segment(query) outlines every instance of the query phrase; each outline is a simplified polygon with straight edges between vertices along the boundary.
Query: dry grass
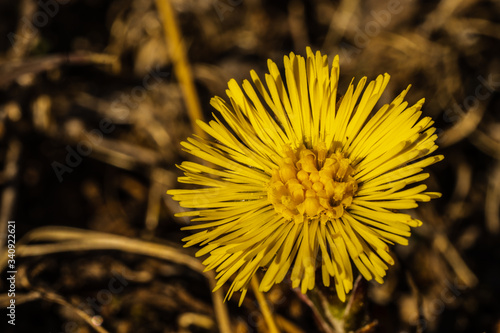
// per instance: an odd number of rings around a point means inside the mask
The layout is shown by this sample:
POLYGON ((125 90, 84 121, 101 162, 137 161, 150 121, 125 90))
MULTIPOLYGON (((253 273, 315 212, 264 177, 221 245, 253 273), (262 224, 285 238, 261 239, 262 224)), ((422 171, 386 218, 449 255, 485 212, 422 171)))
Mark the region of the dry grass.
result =
MULTIPOLYGON (((190 157, 180 150, 179 142, 195 131, 195 118, 211 118, 210 96, 223 95, 228 79, 243 80, 251 68, 263 75, 268 57, 280 63, 282 56, 291 51, 303 54, 307 45, 330 55, 341 55, 341 87, 346 87, 352 77, 373 79, 382 72, 392 74, 385 103, 410 83, 409 103, 425 97, 424 113, 433 117, 440 132, 439 146, 446 159, 430 169, 429 188, 443 193, 443 197, 412 212, 425 222, 415 230, 408 247, 394 247, 395 266, 390 269, 385 284, 361 286, 364 307, 357 312, 356 322, 349 324, 360 332, 500 332, 499 280, 500 182, 500 57, 500 2, 475 0, 427 2, 409 1, 262 1, 126 0, 101 1, 81 0, 60 4, 51 16, 33 0, 0 3, 0 87, 0 233, 5 233, 7 220, 16 220, 17 254, 17 332, 219 332, 265 332, 269 331, 252 293, 238 309, 236 300, 222 303, 224 291, 211 294, 214 273, 204 271, 193 250, 182 248, 180 227, 189 221, 172 217, 180 208, 164 192, 175 185, 179 173, 174 164, 190 157), (46 24, 33 25, 33 17, 47 16, 46 24), (116 293, 118 274, 124 281, 116 293), (97 306, 91 306, 89 299, 97 299, 97 306)), ((285 332, 322 332, 322 324, 315 321, 315 313, 284 283, 266 295, 278 328, 285 332)), ((2 274, 0 304, 8 303, 6 274, 2 274)), ((1 267, 5 273, 6 240, 0 237, 1 267)), ((1 332, 13 332, 4 315, 0 323, 1 332)))

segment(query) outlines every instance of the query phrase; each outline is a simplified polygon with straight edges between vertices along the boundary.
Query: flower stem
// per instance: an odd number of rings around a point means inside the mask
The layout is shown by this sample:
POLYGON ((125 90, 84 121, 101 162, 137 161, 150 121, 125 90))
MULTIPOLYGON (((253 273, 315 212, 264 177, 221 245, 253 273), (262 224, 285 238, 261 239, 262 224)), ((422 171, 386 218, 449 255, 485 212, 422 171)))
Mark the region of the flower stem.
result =
POLYGON ((276 324, 272 313, 268 306, 267 301, 264 296, 259 290, 258 284, 258 280, 256 276, 254 276, 251 281, 251 286, 254 293, 261 309, 264 319, 268 327, 270 333, 278 333, 280 332, 276 324))

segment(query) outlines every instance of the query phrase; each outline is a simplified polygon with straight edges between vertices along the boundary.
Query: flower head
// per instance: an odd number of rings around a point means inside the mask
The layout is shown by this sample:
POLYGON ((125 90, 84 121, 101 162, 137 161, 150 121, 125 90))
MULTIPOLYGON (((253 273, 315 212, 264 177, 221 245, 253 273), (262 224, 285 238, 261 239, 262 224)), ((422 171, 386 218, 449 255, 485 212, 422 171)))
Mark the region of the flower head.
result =
POLYGON ((251 76, 254 86, 246 79, 240 87, 234 80, 229 81, 227 93, 230 103, 216 96, 210 103, 219 112, 209 124, 199 121, 199 126, 214 139, 190 138, 181 144, 187 152, 209 163, 183 162, 180 167, 186 175, 178 181, 201 186, 195 189, 173 190, 167 192, 184 207, 196 209, 180 214, 201 223, 183 228, 200 231, 186 238, 186 246, 201 244, 197 256, 208 255, 204 264, 218 273, 216 290, 232 277, 228 295, 241 290, 243 299, 250 281, 260 267, 266 270, 259 287, 261 291, 267 291, 275 284, 284 280, 291 269, 290 278, 294 287, 300 287, 303 293, 315 287, 317 268, 324 286, 329 286, 332 279, 339 297, 342 301, 353 286, 353 264, 366 279, 382 282, 389 264, 393 264, 388 244, 407 244, 411 227, 419 226, 422 222, 396 210, 417 208, 417 202, 439 197, 440 193, 426 192, 426 185, 417 184, 428 177, 423 168, 441 160, 442 156, 425 157, 437 149, 435 129, 430 117, 420 118, 423 99, 410 107, 404 99, 409 87, 392 101, 374 112, 374 108, 389 81, 389 74, 380 75, 366 86, 367 80, 364 76, 355 87, 351 82, 343 97, 338 100, 339 58, 335 56, 330 70, 327 55, 315 54, 307 47, 307 59, 293 53, 284 57, 285 79, 281 76, 276 63, 268 60, 269 74, 265 74, 265 84, 253 70, 251 76))

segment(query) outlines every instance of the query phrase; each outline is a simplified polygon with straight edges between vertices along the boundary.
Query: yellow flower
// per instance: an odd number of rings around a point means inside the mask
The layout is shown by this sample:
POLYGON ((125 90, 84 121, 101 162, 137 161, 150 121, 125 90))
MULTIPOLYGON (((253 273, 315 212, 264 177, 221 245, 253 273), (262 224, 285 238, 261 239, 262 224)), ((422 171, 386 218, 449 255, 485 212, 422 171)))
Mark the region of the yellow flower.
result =
POLYGON ((202 245, 196 256, 208 255, 204 264, 218 273, 216 290, 232 277, 228 298, 238 289, 244 298, 250 281, 260 267, 266 270, 258 289, 265 291, 284 280, 289 270, 293 287, 300 287, 303 294, 315 286, 317 269, 321 269, 322 283, 329 287, 332 277, 339 298, 343 301, 353 286, 353 264, 366 279, 382 282, 389 264, 394 264, 387 244, 407 244, 411 227, 419 226, 422 222, 396 210, 418 207, 417 202, 439 197, 439 193, 425 192, 427 186, 417 184, 428 177, 423 168, 442 160, 443 156, 424 157, 437 150, 434 124, 430 117, 420 118, 424 99, 409 107, 404 98, 410 87, 370 116, 389 81, 389 74, 380 75, 366 86, 366 76, 355 86, 351 83, 344 96, 338 100, 339 58, 335 57, 330 70, 327 55, 315 54, 307 47, 307 59, 293 53, 284 57, 285 79, 281 77, 276 63, 268 60, 269 74, 265 75, 266 87, 255 72, 251 71, 252 84, 245 79, 241 87, 233 80, 229 81, 227 93, 230 103, 216 96, 210 103, 219 112, 209 124, 199 121, 198 125, 214 139, 190 138, 181 144, 187 152, 208 162, 204 164, 185 161, 180 166, 186 175, 178 181, 201 186, 195 189, 180 189, 167 191, 183 207, 196 209, 178 215, 196 217, 191 221, 202 222, 183 229, 201 231, 185 238, 185 246, 202 245))

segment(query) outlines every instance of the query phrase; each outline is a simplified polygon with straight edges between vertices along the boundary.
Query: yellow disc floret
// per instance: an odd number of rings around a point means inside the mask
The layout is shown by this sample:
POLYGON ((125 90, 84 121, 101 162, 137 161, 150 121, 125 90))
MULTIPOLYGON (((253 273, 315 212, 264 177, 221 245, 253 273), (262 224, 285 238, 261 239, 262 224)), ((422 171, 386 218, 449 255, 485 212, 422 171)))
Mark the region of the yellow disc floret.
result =
POLYGON ((300 148, 295 151, 289 147, 285 147, 284 152, 285 157, 281 159, 280 167, 273 170, 268 189, 268 197, 277 212, 281 214, 288 220, 293 220, 298 223, 317 218, 324 222, 332 219, 341 217, 344 213, 345 208, 349 206, 357 189, 357 181, 352 177, 355 171, 350 162, 341 152, 332 153, 326 158, 327 151, 324 144, 320 144, 316 150, 311 150, 304 147, 300 148))

